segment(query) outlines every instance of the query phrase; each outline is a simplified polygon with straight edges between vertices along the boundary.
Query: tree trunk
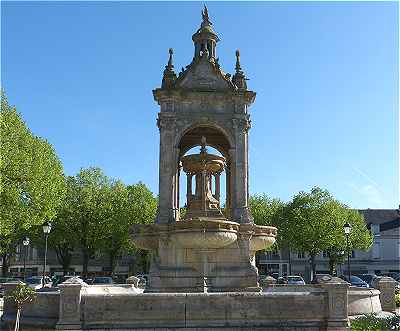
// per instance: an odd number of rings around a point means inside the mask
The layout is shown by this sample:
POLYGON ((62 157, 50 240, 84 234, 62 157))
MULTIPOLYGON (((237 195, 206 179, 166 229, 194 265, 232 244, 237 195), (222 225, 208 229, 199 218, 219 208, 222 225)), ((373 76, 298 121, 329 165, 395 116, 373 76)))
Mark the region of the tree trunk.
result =
POLYGON ((62 265, 63 271, 63 275, 65 276, 69 270, 72 258, 71 249, 68 245, 69 244, 66 244, 62 245, 57 245, 55 248, 56 253, 58 262, 62 265))
POLYGON ((109 262, 111 271, 111 275, 112 277, 114 276, 114 272, 116 267, 116 257, 117 253, 114 251, 110 251, 109 254, 109 262))
POLYGON ((83 261, 82 266, 83 266, 83 270, 82 275, 85 280, 88 276, 88 270, 89 258, 89 254, 87 250, 88 249, 83 249, 82 252, 83 258, 82 256, 83 261))
POLYGON ((21 308, 18 308, 17 311, 16 318, 15 327, 14 331, 19 331, 20 320, 21 308))
POLYGON ((335 259, 334 259, 330 257, 329 260, 329 265, 330 275, 333 275, 331 276, 335 275, 336 267, 336 263, 335 259))
POLYGON ((8 253, 4 253, 3 255, 2 253, 2 277, 8 277, 9 260, 9 256, 10 257, 8 253))

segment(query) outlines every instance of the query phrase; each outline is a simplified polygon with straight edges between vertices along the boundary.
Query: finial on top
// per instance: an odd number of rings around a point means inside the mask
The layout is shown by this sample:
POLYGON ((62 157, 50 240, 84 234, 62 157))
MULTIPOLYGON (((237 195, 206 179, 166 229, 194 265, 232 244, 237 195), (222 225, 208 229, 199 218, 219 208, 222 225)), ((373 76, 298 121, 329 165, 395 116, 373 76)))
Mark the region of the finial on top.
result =
POLYGON ((172 70, 174 68, 173 63, 172 54, 173 56, 173 49, 171 48, 169 48, 169 56, 168 65, 167 63, 166 69, 172 70))
POLYGON ((242 70, 240 64, 240 53, 239 48, 238 51, 237 49, 235 53, 236 55, 236 67, 235 65, 236 72, 240 72, 242 70))
POLYGON ((205 20, 209 20, 208 10, 205 4, 204 5, 204 9, 202 11, 202 19, 205 20))
POLYGON ((203 22, 202 23, 202 27, 204 27, 206 25, 212 25, 211 20, 210 22, 209 18, 208 10, 205 4, 204 5, 204 9, 202 11, 202 18, 203 22))
POLYGON ((169 58, 168 63, 165 67, 164 74, 163 72, 162 88, 171 88, 173 85, 177 77, 174 71, 173 59, 172 57, 173 53, 173 49, 171 48, 169 48, 169 58))
POLYGON ((236 67, 235 65, 236 72, 232 78, 232 81, 236 87, 240 90, 245 90, 247 89, 247 85, 246 81, 247 79, 245 76, 240 64, 240 51, 238 50, 237 49, 235 53, 236 55, 236 67))

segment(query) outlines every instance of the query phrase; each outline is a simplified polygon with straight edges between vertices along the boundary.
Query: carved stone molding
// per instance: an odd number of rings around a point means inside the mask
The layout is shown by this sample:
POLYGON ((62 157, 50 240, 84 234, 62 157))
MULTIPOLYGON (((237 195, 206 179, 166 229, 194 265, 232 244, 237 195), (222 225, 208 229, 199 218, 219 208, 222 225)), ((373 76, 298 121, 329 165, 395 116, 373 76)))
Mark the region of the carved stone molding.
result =
POLYGON ((158 117, 157 121, 157 125, 161 132, 161 130, 173 131, 175 128, 176 124, 176 120, 175 118, 167 117, 158 117))
POLYGON ((247 133, 248 131, 251 127, 251 121, 248 119, 232 119, 232 127, 236 130, 237 130, 241 133, 247 133))

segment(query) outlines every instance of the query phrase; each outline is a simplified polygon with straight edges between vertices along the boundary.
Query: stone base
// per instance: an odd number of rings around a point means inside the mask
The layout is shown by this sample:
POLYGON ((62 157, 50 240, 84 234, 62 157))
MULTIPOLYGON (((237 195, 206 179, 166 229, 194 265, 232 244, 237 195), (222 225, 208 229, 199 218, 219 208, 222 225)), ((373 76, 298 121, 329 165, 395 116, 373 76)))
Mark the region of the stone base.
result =
POLYGON ((255 265, 254 256, 254 252, 250 252, 248 241, 239 239, 228 247, 203 251, 192 249, 182 248, 171 241, 162 244, 158 251, 158 255, 154 255, 151 264, 149 275, 149 282, 145 292, 154 293, 191 293, 214 292, 259 292, 261 289, 258 283, 258 271, 255 265))

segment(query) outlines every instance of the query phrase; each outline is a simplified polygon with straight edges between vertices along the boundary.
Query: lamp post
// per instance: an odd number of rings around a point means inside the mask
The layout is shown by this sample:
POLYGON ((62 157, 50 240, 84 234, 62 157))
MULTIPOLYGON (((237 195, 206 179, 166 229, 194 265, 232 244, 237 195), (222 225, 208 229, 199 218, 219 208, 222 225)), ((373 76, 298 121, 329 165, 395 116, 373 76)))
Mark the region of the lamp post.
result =
POLYGON ((26 258, 28 246, 30 242, 30 239, 26 236, 25 236, 22 241, 24 248, 24 260, 23 275, 23 279, 25 282, 26 276, 26 258))
POLYGON ((350 258, 349 241, 349 235, 351 231, 351 226, 347 221, 344 225, 344 231, 346 238, 347 250, 347 254, 348 272, 348 281, 350 282, 351 271, 350 270, 350 258))
POLYGON ((44 287, 45 283, 46 262, 47 256, 47 242, 48 236, 51 230, 51 223, 50 223, 46 221, 42 226, 44 235, 45 235, 45 248, 44 261, 43 270, 42 283, 42 287, 44 287))

